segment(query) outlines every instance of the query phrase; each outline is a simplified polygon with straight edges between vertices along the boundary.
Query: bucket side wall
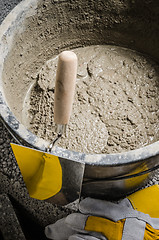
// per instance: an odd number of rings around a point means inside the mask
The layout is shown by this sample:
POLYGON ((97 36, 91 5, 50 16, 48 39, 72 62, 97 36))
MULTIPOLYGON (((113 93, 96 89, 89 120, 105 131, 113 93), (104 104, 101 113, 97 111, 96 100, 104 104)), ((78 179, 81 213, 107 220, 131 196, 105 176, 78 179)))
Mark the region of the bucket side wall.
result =
MULTIPOLYGON (((53 55, 57 54, 63 50, 78 47, 99 44, 113 44, 128 47, 144 53, 159 61, 159 48, 158 44, 159 38, 159 8, 156 1, 141 1, 137 0, 133 1, 115 1, 111 0, 105 1, 82 1, 38 1, 38 6, 33 6, 34 10, 31 16, 26 17, 24 13, 27 10, 27 14, 31 11, 28 7, 22 10, 23 14, 17 16, 15 20, 16 27, 12 33, 12 41, 8 41, 8 46, 9 52, 5 58, 3 72, 3 88, 7 102, 11 110, 19 121, 22 122, 22 111, 24 99, 29 86, 35 82, 35 74, 39 70, 46 60, 50 59, 53 55)), ((11 37, 9 31, 5 35, 6 40, 11 37)))

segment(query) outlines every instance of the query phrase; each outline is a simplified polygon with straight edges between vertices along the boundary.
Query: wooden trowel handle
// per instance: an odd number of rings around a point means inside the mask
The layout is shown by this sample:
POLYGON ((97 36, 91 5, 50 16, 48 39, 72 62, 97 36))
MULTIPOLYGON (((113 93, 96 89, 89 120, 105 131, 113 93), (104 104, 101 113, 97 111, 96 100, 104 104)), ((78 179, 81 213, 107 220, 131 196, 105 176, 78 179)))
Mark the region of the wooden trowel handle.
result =
POLYGON ((55 90, 54 111, 54 120, 55 124, 58 124, 63 125, 68 124, 70 118, 74 96, 76 79, 77 71, 77 57, 75 53, 71 51, 63 51, 60 55, 59 53, 58 62, 56 76, 55 90))

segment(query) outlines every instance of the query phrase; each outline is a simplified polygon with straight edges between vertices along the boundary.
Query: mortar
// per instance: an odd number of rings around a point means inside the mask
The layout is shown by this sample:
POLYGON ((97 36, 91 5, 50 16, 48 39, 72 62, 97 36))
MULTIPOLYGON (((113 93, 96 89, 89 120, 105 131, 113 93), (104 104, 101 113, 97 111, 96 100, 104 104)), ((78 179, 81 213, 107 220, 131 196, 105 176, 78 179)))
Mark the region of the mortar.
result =
MULTIPOLYGON (((33 64, 38 68, 43 65, 46 60, 50 59, 53 55, 58 54, 61 50, 100 44, 112 44, 134 49, 153 58, 157 63, 159 60, 159 49, 158 45, 159 37, 159 22, 158 18, 159 10, 158 4, 154 0, 144 1, 115 1, 111 0, 107 1, 62 1, 58 0, 54 1, 26 0, 20 3, 7 17, 2 24, 0 28, 0 92, 1 116, 2 120, 14 137, 21 143, 41 150, 45 150, 49 143, 30 132, 22 123, 22 114, 24 98, 33 82, 27 76, 26 69, 31 72, 33 64), (24 73, 24 78, 20 79, 15 77, 16 72, 24 73), (20 50, 18 47, 24 40, 26 44, 20 50), (51 21, 51 28, 48 26, 51 21), (22 80, 24 84, 19 84, 22 80), (18 84, 20 88, 15 88, 18 84), (15 105, 18 100, 19 105, 15 105), (30 41, 31 37, 34 41, 30 41)), ((101 197, 113 199, 122 197, 142 186, 155 169, 159 168, 159 140, 157 142, 142 148, 123 153, 109 154, 87 154, 75 152, 57 147, 56 146, 53 153, 60 157, 85 162, 86 166, 85 173, 85 180, 83 184, 82 194, 86 196, 101 197)))

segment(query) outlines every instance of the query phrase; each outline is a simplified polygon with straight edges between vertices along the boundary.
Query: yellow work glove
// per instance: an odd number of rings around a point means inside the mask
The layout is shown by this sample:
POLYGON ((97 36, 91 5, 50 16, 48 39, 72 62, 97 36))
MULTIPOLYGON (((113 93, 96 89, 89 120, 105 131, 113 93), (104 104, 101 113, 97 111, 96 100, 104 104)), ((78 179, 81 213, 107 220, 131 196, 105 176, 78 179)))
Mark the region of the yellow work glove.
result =
POLYGON ((80 202, 79 209, 80 213, 71 214, 65 218, 58 221, 54 224, 49 225, 45 229, 45 233, 48 238, 58 240, 81 240, 85 239, 90 240, 95 240, 99 239, 108 240, 159 240, 159 186, 156 185, 151 187, 141 190, 129 196, 118 203, 114 203, 90 198, 87 198, 80 202))

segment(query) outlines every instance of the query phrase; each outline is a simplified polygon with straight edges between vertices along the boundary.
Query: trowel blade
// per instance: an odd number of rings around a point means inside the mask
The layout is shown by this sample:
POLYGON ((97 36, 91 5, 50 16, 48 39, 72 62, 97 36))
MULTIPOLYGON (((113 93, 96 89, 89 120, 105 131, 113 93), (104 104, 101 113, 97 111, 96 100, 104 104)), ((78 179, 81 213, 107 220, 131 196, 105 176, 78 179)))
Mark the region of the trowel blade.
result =
POLYGON ((44 152, 26 147, 19 145, 11 143, 11 146, 14 154, 22 175, 28 191, 30 196, 30 197, 50 202, 54 204, 66 205, 80 198, 81 189, 82 185, 85 166, 85 164, 71 160, 62 158, 49 153, 44 152))

